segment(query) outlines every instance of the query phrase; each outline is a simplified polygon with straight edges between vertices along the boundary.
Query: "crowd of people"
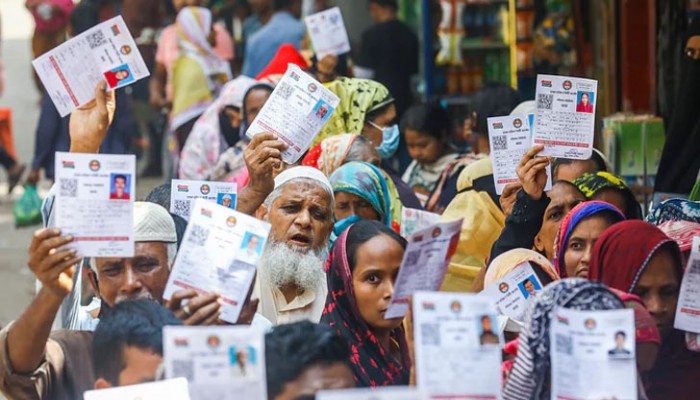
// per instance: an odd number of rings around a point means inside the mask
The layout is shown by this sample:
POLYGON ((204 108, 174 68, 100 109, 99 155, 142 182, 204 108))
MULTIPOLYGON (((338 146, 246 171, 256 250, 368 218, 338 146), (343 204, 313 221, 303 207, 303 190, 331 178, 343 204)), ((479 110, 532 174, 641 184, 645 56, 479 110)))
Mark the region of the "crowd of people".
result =
MULTIPOLYGON (((400 235, 403 208, 428 210, 444 221, 463 219, 460 238, 442 290, 479 293, 527 262, 543 286, 538 292, 531 280, 525 288, 531 297, 522 327, 504 331, 503 399, 549 399, 551 391, 550 330, 555 307, 583 310, 634 309, 639 399, 693 399, 700 390, 700 354, 696 335, 673 327, 681 285, 694 236, 700 236, 700 202, 675 198, 657 204, 647 215, 623 179, 613 174, 604 156, 596 150, 588 160, 538 158, 544 146, 532 146, 517 166, 518 181, 495 193, 486 119, 493 116, 530 114, 535 106, 505 85, 488 84, 472 97, 472 111, 456 135, 447 109, 439 102, 414 103, 409 80, 418 67, 417 38, 398 18, 396 0, 369 0, 370 12, 376 24, 366 32, 355 66, 347 56, 308 57, 300 0, 261 0, 220 4, 208 9, 202 0, 174 0, 175 19, 163 28, 161 1, 81 1, 75 8, 71 1, 28 1, 37 19, 49 12, 32 3, 50 4, 72 36, 116 13, 123 14, 146 59, 150 45, 152 76, 145 88, 113 92, 98 84, 94 101, 61 120, 48 97, 44 96, 31 182, 43 167, 51 178, 54 151, 82 153, 126 153, 132 145, 124 140, 137 124, 146 127, 152 139, 154 120, 141 120, 139 101, 163 111, 169 178, 237 182, 236 211, 270 223, 271 229, 237 325, 250 325, 265 332, 268 399, 311 399, 318 390, 416 385, 412 317, 385 319, 408 242, 400 235), (282 153, 289 146, 270 132, 247 138, 245 134, 290 63, 301 67, 339 97, 340 102, 306 155, 295 166, 284 163, 282 153), (218 24, 221 15, 237 16, 232 24, 218 24), (401 160, 398 149, 403 143, 411 160, 401 160), (159 12, 143 13, 149 5, 159 12), (546 190, 549 170, 553 184, 546 190)), ((180 289, 167 302, 162 298, 188 222, 170 213, 170 183, 164 184, 133 205, 134 258, 82 258, 69 245, 76 239, 55 226, 53 189, 43 206, 45 228, 36 231, 29 246, 28 267, 41 284, 33 301, 18 318, 0 331, 0 391, 10 399, 77 399, 88 390, 159 380, 163 353, 163 326, 231 325, 221 320, 221 295, 180 289), (84 293, 93 293, 88 306, 84 293)), ((687 63, 695 70, 700 60, 700 31, 691 31, 687 63)), ((37 25, 35 52, 50 37, 54 24, 37 25)), ((3 162, 15 180, 17 162, 3 162)), ((316 12, 329 7, 327 1, 315 1, 316 12)))

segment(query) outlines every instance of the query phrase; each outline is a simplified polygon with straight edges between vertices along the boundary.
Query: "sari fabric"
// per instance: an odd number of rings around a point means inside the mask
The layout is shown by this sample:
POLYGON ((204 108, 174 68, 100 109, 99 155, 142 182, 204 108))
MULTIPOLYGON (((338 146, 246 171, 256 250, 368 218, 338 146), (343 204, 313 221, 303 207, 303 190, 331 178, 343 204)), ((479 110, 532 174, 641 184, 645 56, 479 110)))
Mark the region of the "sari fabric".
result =
POLYGON ((403 324, 391 333, 393 341, 398 344, 401 354, 401 360, 394 359, 388 350, 382 346, 361 315, 357 305, 352 278, 352 273, 347 256, 347 236, 349 230, 345 230, 335 243, 327 264, 328 295, 321 322, 329 324, 333 328, 349 343, 351 350, 351 366, 358 387, 377 387, 408 384, 411 365, 403 324))

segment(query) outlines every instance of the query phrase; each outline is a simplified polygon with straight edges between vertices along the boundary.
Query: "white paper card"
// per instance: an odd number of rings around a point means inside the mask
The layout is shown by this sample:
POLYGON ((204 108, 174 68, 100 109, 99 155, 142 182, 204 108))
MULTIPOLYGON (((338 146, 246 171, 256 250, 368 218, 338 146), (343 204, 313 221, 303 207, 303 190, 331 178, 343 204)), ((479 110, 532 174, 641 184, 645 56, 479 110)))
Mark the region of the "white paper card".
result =
POLYGON ((165 374, 167 378, 184 377, 189 383, 190 395, 193 400, 233 400, 242 399, 261 400, 266 399, 266 376, 264 338, 263 332, 249 326, 207 327, 166 326, 163 330, 163 336, 165 374))
POLYGON ((498 314, 506 316, 513 320, 522 323, 529 300, 534 297, 534 294, 542 289, 542 285, 529 262, 526 261, 518 266, 503 278, 483 290, 482 295, 487 296, 495 305, 498 314))
POLYGON ((462 219, 455 221, 437 224, 419 231, 408 237, 408 243, 401 266, 399 270, 391 303, 385 314, 385 319, 403 317, 408 309, 408 299, 415 291, 435 291, 439 289, 443 282, 450 261, 458 246, 462 225, 462 219))
POLYGON ((545 149, 539 155, 575 159, 588 159, 592 156, 593 147, 595 120, 595 112, 597 101, 597 81, 593 80, 563 76, 545 75, 538 75, 536 87, 536 103, 535 126, 533 132, 533 145, 544 145, 545 149))
POLYGON ((190 400, 188 385, 187 379, 182 378, 168 380, 105 389, 86 391, 84 394, 84 400, 160 400, 164 399, 173 400, 190 400))
POLYGON ((318 60, 320 60, 327 55, 339 55, 347 53, 351 50, 349 38, 345 27, 340 9, 335 7, 309 16, 304 19, 318 60))
POLYGON ((247 136, 252 139, 255 135, 265 132, 272 133, 289 146, 282 154, 283 160, 288 164, 294 164, 307 151, 313 141, 335 110, 339 102, 339 98, 324 86, 303 71, 297 65, 289 64, 288 69, 247 131, 247 136))
POLYGON ((231 323, 236 323, 244 302, 254 278, 257 264, 268 237, 270 227, 268 223, 202 199, 196 199, 192 214, 164 293, 164 299, 169 300, 177 290, 192 289, 202 294, 217 292, 222 296, 221 320, 231 323))
POLYGON ((406 237, 422 229, 424 229, 439 222, 441 215, 422 210, 404 207, 402 210, 401 223, 401 229, 400 236, 406 237))
POLYGON ((428 400, 417 388, 411 387, 394 387, 370 388, 353 389, 329 391, 321 391, 316 393, 316 400, 428 400))
POLYGON ((499 399, 501 391, 501 339, 497 332, 497 320, 494 305, 486 299, 474 294, 439 292, 416 292, 413 303, 417 387, 436 399, 499 399))
POLYGON ((41 80, 60 115, 64 117, 78 107, 82 106, 94 99, 95 89, 98 82, 106 81, 108 88, 115 89, 129 85, 150 75, 147 67, 138 49, 121 16, 117 16, 95 26, 44 54, 31 63, 41 80))
POLYGON ((700 237, 694 237, 691 250, 691 254, 683 277, 674 326, 677 329, 689 332, 700 333, 700 237))
POLYGON ((135 194, 135 155, 109 155, 56 152, 55 165, 57 190, 55 203, 56 227, 61 229, 63 235, 72 235, 75 239, 68 247, 77 249, 79 257, 134 257, 133 224, 133 206, 135 194))
POLYGON ((205 181, 181 180, 173 179, 171 183, 171 197, 170 212, 180 216, 189 221, 192 207, 196 199, 201 198, 234 210, 236 209, 237 189, 237 183, 205 181))
POLYGON ((637 399, 637 377, 635 353, 635 334, 634 311, 630 309, 595 311, 583 311, 561 308, 554 311, 551 323, 550 338, 550 345, 552 380, 551 399, 598 399, 613 398, 622 400, 637 399))

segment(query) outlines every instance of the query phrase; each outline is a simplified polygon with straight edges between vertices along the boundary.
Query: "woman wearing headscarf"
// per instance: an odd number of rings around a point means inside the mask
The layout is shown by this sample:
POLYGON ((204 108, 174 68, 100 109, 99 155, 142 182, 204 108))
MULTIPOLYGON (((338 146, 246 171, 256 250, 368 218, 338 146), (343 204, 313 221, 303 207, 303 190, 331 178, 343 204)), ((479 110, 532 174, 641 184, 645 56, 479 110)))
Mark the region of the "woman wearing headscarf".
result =
POLYGON ((349 162, 336 170, 329 178, 335 195, 335 205, 334 216, 335 222, 333 237, 337 237, 350 225, 362 219, 379 221, 396 232, 400 231, 401 214, 403 208, 397 191, 392 181, 385 176, 381 169, 371 164, 364 162, 349 162))
POLYGON ((181 159, 179 167, 179 175, 181 179, 223 181, 239 171, 244 165, 243 154, 246 144, 241 138, 240 132, 243 97, 249 88, 255 84, 255 80, 247 77, 241 76, 226 84, 219 97, 196 122, 181 153, 181 159), (220 159, 221 154, 234 147, 234 152, 237 157, 231 163, 231 160, 220 159))
POLYGON ((587 173, 577 179, 573 182, 584 194, 588 200, 598 200, 607 202, 617 207, 625 215, 626 219, 630 219, 642 220, 642 214, 641 208, 634 195, 629 188, 621 178, 608 172, 597 172, 595 173, 587 173))
POLYGON ((579 277, 584 279, 588 277, 592 249, 598 239, 608 227, 625 220, 624 215, 614 206, 608 203, 600 201, 588 201, 580 204, 570 211, 561 223, 554 246, 554 255, 553 264, 561 277, 579 277))
POLYGON ((514 365, 506 382, 503 394, 504 400, 515 400, 550 399, 551 393, 550 330, 555 308, 562 307, 569 309, 589 311, 596 310, 613 310, 625 308, 621 299, 602 284, 575 278, 554 282, 544 288, 529 306, 526 312, 525 325, 519 336, 519 344, 514 365))
POLYGON ((661 335, 662 342, 658 358, 653 368, 644 377, 650 399, 695 399, 700 390, 700 354, 687 350, 684 332, 674 329, 674 321, 683 273, 680 252, 677 244, 656 227, 648 223, 640 221, 625 221, 610 228, 600 237, 593 250, 589 278, 619 290, 639 296, 654 318, 661 335))
POLYGON ((697 151, 700 147, 700 114, 697 109, 700 102, 700 52, 696 46, 691 48, 690 41, 700 41, 700 19, 696 17, 689 26, 687 32, 688 51, 684 53, 682 69, 678 96, 668 128, 666 141, 658 169, 654 191, 686 194, 690 193, 699 176, 700 166, 700 158, 697 151))
POLYGON ((528 263, 532 268, 540 281, 545 286, 552 282, 561 279, 551 263, 547 258, 536 252, 528 249, 514 249, 502 254, 490 262, 489 266, 484 279, 484 288, 492 285, 502 279, 525 263, 528 263))
POLYGON ((192 127, 199 116, 201 116, 218 95, 222 86, 232 78, 229 64, 218 56, 211 45, 214 40, 214 32, 212 28, 212 15, 208 9, 200 7, 185 7, 179 12, 176 22, 179 57, 173 67, 172 81, 173 93, 173 106, 171 116, 170 129, 175 132, 179 147, 183 147, 192 127))
POLYGON ((682 199, 669 199, 658 204, 647 216, 645 220, 657 226, 672 239, 678 243, 683 256, 683 266, 689 258, 693 237, 700 236, 700 202, 698 202, 682 199))
POLYGON ((330 325, 349 343, 352 353, 350 361, 356 383, 360 387, 376 387, 408 384, 411 364, 402 318, 384 319, 407 242, 391 229, 376 221, 361 221, 344 231, 334 245, 327 266, 328 296, 321 321, 330 325))

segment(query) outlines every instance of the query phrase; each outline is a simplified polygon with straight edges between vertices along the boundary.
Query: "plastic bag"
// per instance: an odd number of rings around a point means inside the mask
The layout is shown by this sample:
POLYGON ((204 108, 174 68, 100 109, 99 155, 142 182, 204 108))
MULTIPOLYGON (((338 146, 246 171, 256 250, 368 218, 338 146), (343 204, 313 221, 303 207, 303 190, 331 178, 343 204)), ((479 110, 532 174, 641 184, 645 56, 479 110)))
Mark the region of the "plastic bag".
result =
POLYGON ((42 222, 42 213, 41 215, 42 200, 37 191, 36 186, 32 185, 24 185, 24 193, 21 198, 17 200, 13 206, 13 212, 16 227, 20 227, 41 224, 42 222))

